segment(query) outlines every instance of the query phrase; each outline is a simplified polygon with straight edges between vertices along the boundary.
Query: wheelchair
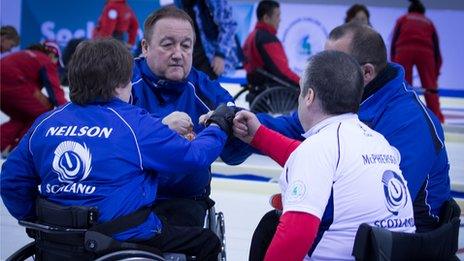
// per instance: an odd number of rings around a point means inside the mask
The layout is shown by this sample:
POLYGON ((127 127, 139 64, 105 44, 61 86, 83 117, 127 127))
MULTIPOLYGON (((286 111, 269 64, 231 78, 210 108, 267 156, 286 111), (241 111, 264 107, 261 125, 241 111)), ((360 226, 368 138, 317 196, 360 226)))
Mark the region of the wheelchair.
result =
MULTIPOLYGON (((37 221, 20 220, 19 225, 25 227, 27 235, 35 240, 24 246, 8 257, 6 261, 15 261, 31 259, 38 260, 94 260, 99 261, 132 260, 179 261, 196 260, 195 256, 188 256, 178 253, 163 253, 154 247, 130 242, 122 242, 115 240, 108 235, 127 229, 143 222, 151 211, 151 208, 145 208, 130 214, 105 223, 97 224, 98 216, 98 210, 91 207, 72 206, 66 207, 58 205, 43 199, 38 199, 37 206, 37 221)), ((218 257, 219 261, 226 261, 225 234, 225 226, 223 212, 216 213, 214 207, 208 210, 204 228, 209 228, 218 236, 221 242, 221 251, 218 257)))
POLYGON ((268 113, 275 116, 289 113, 297 109, 298 105, 299 88, 279 78, 260 68, 257 68, 253 74, 253 78, 259 79, 264 82, 272 82, 269 84, 259 85, 248 84, 244 86, 242 90, 237 93, 234 97, 234 102, 247 91, 245 99, 250 105, 250 111, 257 113, 268 113))
POLYGON ((357 261, 383 261, 396 260, 400 261, 405 260, 459 260, 456 256, 458 245, 461 210, 453 198, 452 199, 444 203, 440 216, 440 224, 438 228, 429 232, 417 233, 413 233, 393 232, 383 228, 373 227, 367 224, 361 224, 358 229, 355 239, 352 254, 357 261))

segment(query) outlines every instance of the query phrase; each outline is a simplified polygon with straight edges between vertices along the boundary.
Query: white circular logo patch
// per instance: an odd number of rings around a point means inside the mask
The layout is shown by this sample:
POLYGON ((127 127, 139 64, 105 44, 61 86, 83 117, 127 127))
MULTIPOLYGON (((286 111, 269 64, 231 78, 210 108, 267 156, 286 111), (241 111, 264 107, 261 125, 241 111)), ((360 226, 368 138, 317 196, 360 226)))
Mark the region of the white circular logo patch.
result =
POLYGON ((306 194, 306 185, 301 181, 295 181, 290 185, 288 191, 287 189, 286 197, 289 202, 297 202, 302 200, 306 194))
POLYGON ((90 173, 91 169, 91 163, 92 157, 88 149, 85 144, 85 142, 83 146, 77 142, 71 141, 64 141, 59 144, 54 153, 55 155, 53 161, 52 166, 54 170, 58 175, 59 181, 67 183, 72 183, 86 179, 90 173))

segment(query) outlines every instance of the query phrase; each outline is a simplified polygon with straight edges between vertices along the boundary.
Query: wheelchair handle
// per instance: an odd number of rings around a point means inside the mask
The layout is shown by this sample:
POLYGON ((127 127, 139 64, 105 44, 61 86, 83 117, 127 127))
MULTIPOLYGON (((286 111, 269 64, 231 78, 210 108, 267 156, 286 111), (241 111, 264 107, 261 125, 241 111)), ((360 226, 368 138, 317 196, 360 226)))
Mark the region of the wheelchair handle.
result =
POLYGON ((66 228, 57 226, 53 226, 42 224, 35 223, 27 221, 21 220, 17 223, 21 226, 34 230, 52 234, 59 234, 80 233, 84 233, 88 230, 86 229, 82 229, 66 228))

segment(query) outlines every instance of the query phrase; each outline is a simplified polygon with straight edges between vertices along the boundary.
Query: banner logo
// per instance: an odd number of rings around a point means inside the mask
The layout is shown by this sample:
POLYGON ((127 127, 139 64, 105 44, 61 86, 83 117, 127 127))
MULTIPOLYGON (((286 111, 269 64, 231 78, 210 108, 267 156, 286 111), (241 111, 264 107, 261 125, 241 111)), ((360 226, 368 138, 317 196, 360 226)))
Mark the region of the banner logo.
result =
POLYGON ((302 17, 293 21, 284 31, 282 42, 286 51, 289 61, 290 68, 294 71, 299 74, 303 71, 307 60, 313 55, 321 51, 323 51, 325 42, 328 35, 326 28, 317 20, 310 17, 302 17))

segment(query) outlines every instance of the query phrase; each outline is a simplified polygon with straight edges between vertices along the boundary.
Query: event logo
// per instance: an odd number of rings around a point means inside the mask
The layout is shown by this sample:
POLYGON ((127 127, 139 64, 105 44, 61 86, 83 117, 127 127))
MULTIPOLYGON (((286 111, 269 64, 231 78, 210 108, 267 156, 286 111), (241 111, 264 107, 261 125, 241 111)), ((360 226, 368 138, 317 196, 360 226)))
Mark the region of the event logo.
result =
POLYGON ((283 43, 287 56, 288 56, 290 68, 294 71, 298 73, 302 72, 307 61, 311 56, 321 51, 323 51, 325 42, 328 35, 326 28, 322 24, 322 23, 315 19, 310 17, 301 17, 291 22, 287 28, 285 28, 283 36, 283 43))
POLYGON ((77 142, 71 141, 64 141, 59 144, 54 153, 55 155, 53 161, 52 166, 54 170, 58 175, 59 181, 66 183, 72 183, 84 180, 87 178, 90 173, 91 169, 91 165, 92 157, 88 149, 85 144, 85 142, 83 146, 77 142))
POLYGON ((405 207, 407 203, 408 199, 408 194, 406 186, 401 176, 390 170, 383 172, 382 181, 384 187, 385 201, 388 211, 395 215, 398 215, 399 210, 405 207))
POLYGON ((298 202, 302 200, 306 194, 306 188, 305 184, 301 181, 298 180, 290 184, 288 191, 287 189, 286 197, 289 202, 298 202))

